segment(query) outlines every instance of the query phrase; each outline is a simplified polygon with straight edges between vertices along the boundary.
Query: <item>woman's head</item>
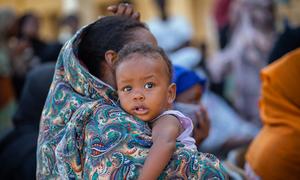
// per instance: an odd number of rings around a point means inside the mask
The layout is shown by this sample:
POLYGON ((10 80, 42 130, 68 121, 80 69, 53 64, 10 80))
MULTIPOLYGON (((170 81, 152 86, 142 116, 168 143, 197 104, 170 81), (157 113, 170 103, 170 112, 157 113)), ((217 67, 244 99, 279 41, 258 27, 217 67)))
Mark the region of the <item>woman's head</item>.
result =
POLYGON ((176 87, 174 83, 172 83, 172 66, 170 61, 163 51, 162 49, 147 44, 139 43, 133 43, 125 46, 119 53, 118 60, 115 65, 117 86, 118 88, 118 94, 122 108, 131 114, 136 116, 142 120, 147 121, 152 120, 164 111, 171 107, 176 95, 176 87))
MULTIPOLYGON (((152 34, 148 30, 146 26, 142 23, 136 20, 127 17, 119 16, 108 16, 100 19, 88 26, 85 31, 79 44, 78 54, 79 58, 85 65, 91 74, 103 80, 111 81, 115 77, 110 77, 113 73, 112 64, 116 59, 118 51, 126 44, 130 42, 146 42, 151 43, 156 45, 156 41, 152 34)), ((106 82, 108 83, 114 86, 113 82, 106 82)))

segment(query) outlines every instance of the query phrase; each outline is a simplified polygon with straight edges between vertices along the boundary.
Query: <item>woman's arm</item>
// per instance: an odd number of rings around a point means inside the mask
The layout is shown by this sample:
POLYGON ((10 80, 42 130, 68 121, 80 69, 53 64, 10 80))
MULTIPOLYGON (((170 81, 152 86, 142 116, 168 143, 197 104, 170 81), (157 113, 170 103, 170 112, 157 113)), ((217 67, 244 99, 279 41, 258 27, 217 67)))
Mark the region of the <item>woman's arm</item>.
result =
POLYGON ((152 132, 153 144, 150 150, 147 158, 142 169, 139 179, 146 179, 148 180, 157 179, 164 169, 169 162, 176 148, 176 138, 180 135, 181 124, 175 116, 169 115, 165 115, 156 120, 153 125, 152 132))

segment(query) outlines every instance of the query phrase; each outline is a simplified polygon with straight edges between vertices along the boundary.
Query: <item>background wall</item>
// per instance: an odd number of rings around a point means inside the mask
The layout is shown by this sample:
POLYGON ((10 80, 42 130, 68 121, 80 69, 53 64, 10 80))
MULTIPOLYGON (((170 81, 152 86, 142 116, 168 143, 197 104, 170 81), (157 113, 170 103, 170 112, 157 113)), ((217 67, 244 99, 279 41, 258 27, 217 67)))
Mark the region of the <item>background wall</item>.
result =
MULTIPOLYGON (((41 24, 41 37, 47 41, 51 41, 56 39, 58 32, 58 20, 62 15, 75 12, 79 14, 81 22, 81 25, 87 24, 95 19, 99 16, 107 14, 106 7, 111 4, 116 4, 120 0, 46 0, 0 0, 0 6, 10 6, 14 8, 19 15, 27 11, 31 11, 35 12, 40 16, 41 24)), ((195 30, 194 36, 194 42, 205 42, 208 46, 210 52, 214 51, 217 47, 216 42, 215 30, 211 15, 211 11, 213 4, 213 0, 168 0, 168 10, 171 15, 177 14, 185 16, 192 24, 195 30)), ((279 30, 282 29, 282 22, 285 17, 287 17, 293 25, 300 25, 300 0, 277 0, 276 2, 279 4, 277 12, 278 21, 277 25, 279 30)), ((141 12, 141 18, 144 22, 159 14, 153 0, 131 0, 131 1, 139 12, 141 12)))

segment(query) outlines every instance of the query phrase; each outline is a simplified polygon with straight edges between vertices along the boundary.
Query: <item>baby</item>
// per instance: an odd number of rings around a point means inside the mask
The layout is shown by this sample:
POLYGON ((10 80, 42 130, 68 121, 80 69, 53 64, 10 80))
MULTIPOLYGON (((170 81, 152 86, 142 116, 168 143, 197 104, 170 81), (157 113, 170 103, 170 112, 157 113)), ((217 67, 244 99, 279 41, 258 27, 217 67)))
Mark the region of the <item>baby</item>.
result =
POLYGON ((179 141, 187 147, 196 150, 195 141, 190 135, 192 134, 193 126, 192 120, 178 111, 170 110, 172 108, 172 104, 176 97, 176 85, 172 81, 172 64, 162 49, 146 44, 136 43, 127 45, 119 52, 118 59, 115 65, 117 88, 120 101, 122 108, 131 115, 135 116, 144 121, 149 123, 152 130, 153 145, 150 150, 139 177, 141 179, 157 179, 169 161, 176 148, 176 141, 179 141))

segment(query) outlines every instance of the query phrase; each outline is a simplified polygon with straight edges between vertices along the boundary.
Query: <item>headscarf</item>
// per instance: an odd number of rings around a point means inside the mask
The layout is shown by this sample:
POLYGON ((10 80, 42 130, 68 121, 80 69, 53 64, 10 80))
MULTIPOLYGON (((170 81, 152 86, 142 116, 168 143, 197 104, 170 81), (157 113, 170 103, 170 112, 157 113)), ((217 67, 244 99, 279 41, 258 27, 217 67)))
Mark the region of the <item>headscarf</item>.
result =
MULTIPOLYGON (((56 66, 54 77, 44 108, 41 119, 40 130, 37 152, 37 179, 44 179, 132 179, 136 179, 152 144, 151 132, 147 124, 129 115, 120 108, 117 103, 116 91, 112 87, 90 74, 79 62, 77 58, 78 45, 85 29, 83 28, 70 40, 65 44, 59 56, 56 66)), ((199 179, 204 178, 214 178, 225 179, 225 173, 218 159, 211 155, 197 152, 184 148, 182 144, 178 142, 176 150, 164 172, 161 174, 160 179, 170 178, 180 178, 184 179, 191 178, 199 179)))
POLYGON ((182 67, 178 66, 174 66, 173 81, 175 84, 176 82, 176 94, 178 95, 194 86, 195 85, 199 84, 201 87, 203 92, 205 89, 206 81, 207 81, 205 77, 201 77, 194 72, 194 71, 186 69, 182 67))
POLYGON ((297 49, 263 69, 261 75, 263 83, 262 86, 262 96, 260 102, 260 113, 264 126, 259 134, 251 145, 247 154, 247 159, 253 171, 263 179, 299 179, 300 165, 300 100, 300 86, 299 82, 300 76, 300 49, 297 49))

